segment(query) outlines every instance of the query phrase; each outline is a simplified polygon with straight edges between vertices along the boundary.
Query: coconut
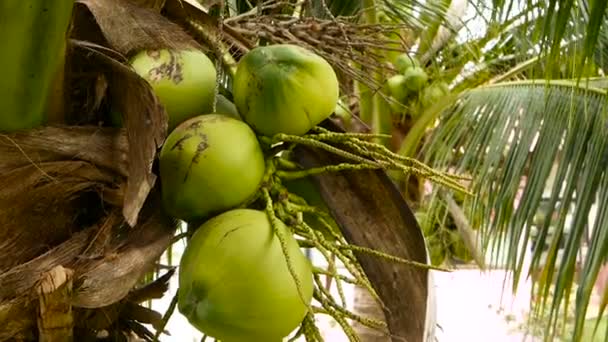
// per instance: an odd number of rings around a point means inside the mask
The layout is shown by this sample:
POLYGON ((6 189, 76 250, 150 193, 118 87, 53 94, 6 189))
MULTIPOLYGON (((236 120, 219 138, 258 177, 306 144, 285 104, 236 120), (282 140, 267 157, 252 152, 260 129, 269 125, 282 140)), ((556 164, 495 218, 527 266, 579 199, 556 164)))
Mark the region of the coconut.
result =
POLYGON ((263 178, 265 167, 264 155, 255 134, 247 124, 239 120, 219 114, 208 114, 192 118, 182 123, 170 133, 160 152, 159 159, 163 204, 168 213, 177 218, 187 221, 201 218, 237 206, 255 194, 263 178))
POLYGON ((407 78, 403 75, 394 75, 387 80, 387 86, 389 90, 391 96, 400 103, 404 103, 409 93, 409 90, 407 86, 407 78))
POLYGON ((339 85, 336 73, 324 58, 302 47, 288 44, 279 44, 254 48, 239 61, 233 85, 234 102, 243 119, 258 132, 266 136, 272 136, 279 133, 302 135, 331 115, 335 109, 339 96, 339 85))
POLYGON ((408 55, 409 54, 403 53, 405 54, 401 54, 395 59, 394 64, 395 67, 400 74, 404 74, 408 69, 415 67, 419 67, 420 65, 417 59, 408 55))
POLYGON ((131 65, 136 72, 149 83, 167 112, 169 132, 180 123, 195 116, 212 112, 215 93, 216 77, 216 70, 211 60, 201 50, 176 50, 163 49, 159 50, 142 50, 131 59, 131 65))
POLYGON ((224 342, 266 341, 279 342, 299 326, 307 313, 313 295, 313 276, 310 262, 301 251, 297 242, 285 225, 278 220, 277 227, 285 238, 288 258, 299 282, 299 289, 290 271, 279 240, 265 212, 251 209, 235 209, 216 216, 199 227, 188 243, 180 262, 179 275, 178 308, 194 327, 206 334, 224 342))
POLYGON ((426 108, 439 101, 443 97, 449 94, 449 89, 448 85, 444 82, 438 82, 431 85, 425 88, 422 92, 421 101, 422 105, 426 108))
POLYGON ((428 76, 426 72, 420 67, 412 67, 405 71, 404 75, 405 79, 405 83, 407 88, 412 91, 417 92, 423 89, 426 84, 428 80, 428 76))

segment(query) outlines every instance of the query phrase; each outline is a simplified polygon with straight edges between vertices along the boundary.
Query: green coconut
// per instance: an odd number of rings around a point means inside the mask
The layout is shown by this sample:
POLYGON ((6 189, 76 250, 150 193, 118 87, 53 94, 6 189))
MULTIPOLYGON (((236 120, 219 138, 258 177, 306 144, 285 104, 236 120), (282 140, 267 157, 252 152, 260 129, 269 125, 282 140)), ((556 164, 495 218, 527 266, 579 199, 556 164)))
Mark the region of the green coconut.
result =
POLYGON ((449 89, 448 85, 444 82, 438 82, 431 85, 427 87, 422 91, 421 102, 425 108, 430 106, 439 101, 444 97, 449 94, 449 89))
POLYGON ((180 123, 195 116, 212 112, 216 81, 216 70, 211 60, 201 50, 178 50, 162 49, 160 50, 144 50, 136 54, 131 60, 131 65, 135 72, 148 81, 159 100, 167 112, 169 132, 180 123))
POLYGON ((168 213, 177 218, 187 221, 203 218, 209 215, 235 207, 254 195, 258 189, 263 177, 265 168, 264 156, 255 134, 247 124, 239 120, 219 114, 208 114, 192 118, 182 123, 169 134, 160 152, 159 160, 162 196, 164 206, 168 213))
POLYGON ((339 83, 336 74, 329 63, 322 57, 302 47, 288 44, 279 44, 254 48, 239 61, 233 85, 234 102, 243 119, 258 132, 266 136, 273 136, 279 133, 302 135, 327 118, 334 112, 339 96, 339 83))
POLYGON ((419 62, 416 58, 412 57, 405 53, 401 54, 395 59, 394 64, 395 67, 400 74, 404 74, 407 70, 414 67, 418 67, 420 66, 419 62))
POLYGON ((398 74, 399 75, 394 75, 390 77, 387 81, 387 85, 390 95, 396 100, 401 103, 404 103, 410 91, 407 86, 407 80, 405 76, 398 74))
POLYGON ((311 264, 301 251, 297 242, 283 223, 277 222, 278 228, 286 238, 287 255, 298 279, 300 292, 289 270, 281 245, 265 212, 251 209, 235 209, 218 215, 200 226, 189 241, 180 262, 179 273, 178 310, 200 331, 223 342, 241 342, 258 341, 279 342, 297 328, 307 313, 313 294, 313 277, 311 264))
POLYGON ((411 91, 418 92, 423 89, 426 84, 428 80, 428 76, 426 72, 420 67, 412 67, 405 71, 404 74, 406 87, 411 91))

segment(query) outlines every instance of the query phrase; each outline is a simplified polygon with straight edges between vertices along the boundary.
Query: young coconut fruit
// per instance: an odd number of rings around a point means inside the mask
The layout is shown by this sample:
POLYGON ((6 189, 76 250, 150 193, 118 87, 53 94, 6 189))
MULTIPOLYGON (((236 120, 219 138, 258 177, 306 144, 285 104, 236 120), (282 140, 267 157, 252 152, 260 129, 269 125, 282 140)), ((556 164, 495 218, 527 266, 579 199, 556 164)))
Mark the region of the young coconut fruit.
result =
POLYGON ((404 74, 408 69, 415 67, 419 67, 420 65, 417 59, 408 55, 409 54, 403 53, 405 54, 401 54, 395 59, 394 64, 395 67, 400 74, 404 74))
POLYGON ((285 238, 287 260, 266 212, 250 209, 235 209, 223 213, 205 222, 190 239, 180 262, 179 273, 178 309, 198 330, 223 342, 235 342, 258 341, 279 342, 297 328, 307 313, 313 294, 313 277, 311 264, 301 251, 297 242, 287 227, 278 220, 277 227, 285 238), (288 268, 287 258, 291 264, 299 284, 298 286, 288 268))
POLYGON ((449 94, 449 89, 448 85, 444 82, 438 82, 431 85, 427 87, 422 91, 421 102, 425 108, 430 106, 439 101, 443 97, 449 94))
POLYGON ((233 85, 234 102, 243 119, 258 132, 266 136, 272 136, 279 133, 302 135, 330 116, 334 110, 339 97, 339 85, 337 76, 329 63, 322 57, 304 48, 289 44, 279 44, 254 48, 239 61, 233 85))
POLYGON ((417 92, 423 89, 426 84, 428 80, 428 76, 426 72, 420 67, 412 67, 405 71, 404 75, 407 88, 412 91, 417 92))
POLYGON ((166 110, 168 117, 168 128, 170 132, 180 123, 192 117, 212 112, 215 93, 216 77, 216 70, 213 63, 202 51, 193 49, 179 50, 163 49, 159 50, 142 50, 131 59, 131 65, 135 72, 148 81, 159 100, 166 110))
POLYGON ((262 181, 265 169, 264 155, 254 132, 247 124, 242 121, 221 114, 207 114, 192 118, 180 124, 170 133, 161 150, 159 157, 162 199, 166 211, 172 216, 187 221, 203 218, 218 212, 235 207, 254 195, 262 181))
POLYGON ((390 77, 387 81, 387 86, 391 96, 400 103, 404 103, 408 95, 409 91, 407 84, 407 80, 405 76, 399 74, 390 77))

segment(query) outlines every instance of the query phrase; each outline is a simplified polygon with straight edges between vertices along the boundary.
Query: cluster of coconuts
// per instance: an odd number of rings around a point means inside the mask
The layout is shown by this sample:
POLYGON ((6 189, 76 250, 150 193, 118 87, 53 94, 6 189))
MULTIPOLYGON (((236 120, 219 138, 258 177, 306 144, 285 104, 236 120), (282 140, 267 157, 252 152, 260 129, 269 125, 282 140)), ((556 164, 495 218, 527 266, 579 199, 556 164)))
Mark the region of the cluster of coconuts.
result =
MULTIPOLYGON (((257 137, 280 134, 303 135, 332 114, 338 102, 339 88, 337 76, 328 62, 317 54, 295 45, 279 44, 254 48, 239 60, 232 88, 234 104, 225 98, 218 98, 215 113, 212 109, 215 97, 216 71, 212 61, 200 50, 147 50, 135 55, 131 61, 132 68, 148 82, 167 112, 170 132, 160 151, 159 160, 161 191, 164 210, 173 217, 189 222, 203 222, 190 239, 180 262, 179 275, 178 310, 200 331, 224 342, 255 341, 280 341, 298 326, 307 314, 313 292, 313 269, 289 229, 280 221, 272 225, 265 211, 240 207, 259 192, 266 170, 265 155, 257 137), (281 230, 287 246, 286 257, 274 229, 281 230), (289 270, 286 258, 290 262, 298 280, 298 286, 289 270)), ((119 122, 120 115, 114 115, 114 122, 119 122)))
POLYGON ((420 114, 421 110, 432 105, 450 92, 447 83, 441 81, 435 82, 429 84, 429 77, 416 58, 404 53, 396 57, 393 64, 398 73, 387 79, 387 86, 388 92, 392 99, 389 103, 395 112, 406 112, 414 119, 420 114))

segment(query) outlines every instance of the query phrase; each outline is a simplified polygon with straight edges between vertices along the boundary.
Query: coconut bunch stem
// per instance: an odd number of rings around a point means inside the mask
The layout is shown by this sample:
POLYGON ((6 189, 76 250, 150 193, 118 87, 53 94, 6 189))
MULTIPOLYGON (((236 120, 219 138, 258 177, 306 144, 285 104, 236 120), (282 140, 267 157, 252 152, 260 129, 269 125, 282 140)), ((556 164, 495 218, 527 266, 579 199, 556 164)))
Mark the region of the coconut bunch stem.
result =
POLYGON ((297 144, 321 149, 337 155, 349 161, 340 164, 302 170, 284 161, 280 162, 280 165, 287 165, 289 170, 277 170, 278 175, 285 179, 301 178, 325 172, 334 172, 371 169, 396 170, 408 174, 414 174, 458 192, 473 195, 458 181, 466 178, 460 176, 436 170, 413 158, 405 157, 391 151, 383 145, 367 140, 386 137, 379 134, 351 133, 344 133, 332 132, 320 127, 316 127, 317 134, 309 134, 302 136, 298 136, 283 134, 278 134, 272 138, 271 144, 284 143, 297 144))

